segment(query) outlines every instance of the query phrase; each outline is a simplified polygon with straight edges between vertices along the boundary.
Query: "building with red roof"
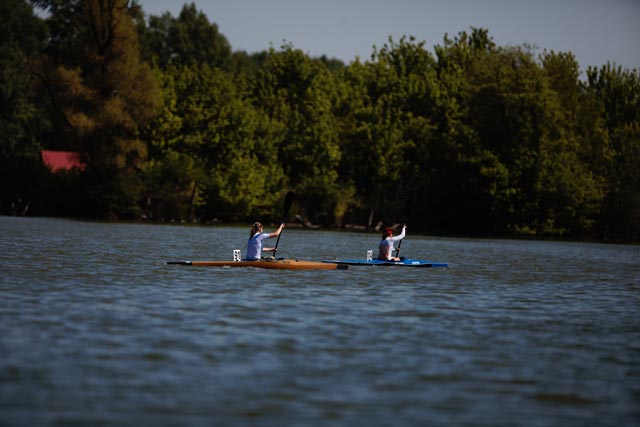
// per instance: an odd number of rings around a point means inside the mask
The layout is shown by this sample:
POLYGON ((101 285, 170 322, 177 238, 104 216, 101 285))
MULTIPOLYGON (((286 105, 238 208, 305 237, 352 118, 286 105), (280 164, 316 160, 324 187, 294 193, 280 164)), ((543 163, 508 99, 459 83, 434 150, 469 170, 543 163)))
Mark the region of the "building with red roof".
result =
POLYGON ((43 164, 50 169, 53 173, 63 170, 68 170, 77 169, 81 171, 85 169, 86 165, 82 161, 78 153, 70 151, 64 151, 42 150, 41 153, 43 164))

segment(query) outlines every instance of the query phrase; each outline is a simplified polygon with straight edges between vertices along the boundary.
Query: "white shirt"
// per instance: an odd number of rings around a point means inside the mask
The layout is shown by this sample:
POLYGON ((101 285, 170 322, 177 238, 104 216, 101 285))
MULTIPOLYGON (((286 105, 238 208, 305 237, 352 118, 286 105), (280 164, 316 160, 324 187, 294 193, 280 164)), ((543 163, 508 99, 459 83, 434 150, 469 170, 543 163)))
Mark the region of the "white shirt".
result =
POLYGON ((405 227, 403 227, 401 234, 392 237, 388 237, 380 241, 379 246, 379 252, 378 259, 389 259, 393 256, 393 252, 394 248, 393 242, 401 240, 405 237, 405 227))
POLYGON ((255 233, 252 237, 248 239, 246 257, 244 257, 248 260, 260 260, 263 247, 263 240, 269 238, 269 233, 255 233))

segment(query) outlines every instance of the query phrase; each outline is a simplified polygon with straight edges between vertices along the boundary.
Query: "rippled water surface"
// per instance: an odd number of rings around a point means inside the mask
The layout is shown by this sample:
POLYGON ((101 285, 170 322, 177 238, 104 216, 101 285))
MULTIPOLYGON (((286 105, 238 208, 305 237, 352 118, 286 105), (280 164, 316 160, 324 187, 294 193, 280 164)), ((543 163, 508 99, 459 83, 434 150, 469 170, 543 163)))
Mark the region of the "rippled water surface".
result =
MULTIPOLYGON (((293 271, 201 268, 166 265, 169 260, 231 259, 233 249, 244 249, 249 228, 169 226, 0 217, 0 426, 98 425, 213 426, 634 426, 640 425, 640 247, 582 243, 434 238, 408 235, 401 248, 404 256, 450 263, 448 269, 428 269, 353 267, 346 271, 293 271)), ((378 235, 288 229, 281 235, 279 256, 316 260, 335 258, 361 258, 376 245, 378 235)))

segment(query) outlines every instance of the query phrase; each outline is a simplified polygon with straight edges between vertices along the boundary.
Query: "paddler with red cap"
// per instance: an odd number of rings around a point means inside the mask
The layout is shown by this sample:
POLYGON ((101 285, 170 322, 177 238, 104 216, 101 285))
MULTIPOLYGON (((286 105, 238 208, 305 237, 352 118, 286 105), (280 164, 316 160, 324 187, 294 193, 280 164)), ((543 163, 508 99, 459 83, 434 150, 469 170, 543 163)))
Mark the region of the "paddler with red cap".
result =
POLYGON ((406 225, 403 225, 401 233, 397 236, 393 236, 393 228, 387 228, 383 231, 382 235, 382 239, 379 244, 379 251, 378 258, 379 260, 396 261, 401 261, 400 257, 394 257, 393 254, 394 246, 394 242, 402 240, 405 236, 406 225))

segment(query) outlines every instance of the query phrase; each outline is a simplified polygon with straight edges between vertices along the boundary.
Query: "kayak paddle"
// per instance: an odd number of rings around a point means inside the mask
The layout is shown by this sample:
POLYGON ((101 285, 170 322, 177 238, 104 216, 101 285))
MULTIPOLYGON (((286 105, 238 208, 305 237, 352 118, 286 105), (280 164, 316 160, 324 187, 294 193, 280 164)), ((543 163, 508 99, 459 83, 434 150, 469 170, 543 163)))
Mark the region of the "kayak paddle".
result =
MULTIPOLYGON (((289 211, 294 199, 294 193, 290 190, 286 195, 284 201, 284 214, 281 223, 286 223, 286 221, 289 211)), ((278 236, 275 247, 274 248, 274 258, 275 258, 278 245, 280 239, 281 233, 278 236)))
MULTIPOLYGON (((402 242, 403 242, 404 238, 403 239, 399 241, 395 256, 398 257, 399 255, 400 250, 402 242)), ((405 224, 404 224, 403 227, 407 225, 405 224)))
MULTIPOLYGON (((405 205, 404 214, 406 215, 409 210, 411 206, 412 201, 412 197, 406 195, 405 200, 405 205)), ((396 255, 394 256, 398 257, 399 255, 401 245, 404 239, 402 239, 398 244, 398 246, 396 250, 396 255)), ((406 223, 404 223, 402 227, 406 227, 406 223)))

